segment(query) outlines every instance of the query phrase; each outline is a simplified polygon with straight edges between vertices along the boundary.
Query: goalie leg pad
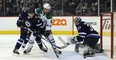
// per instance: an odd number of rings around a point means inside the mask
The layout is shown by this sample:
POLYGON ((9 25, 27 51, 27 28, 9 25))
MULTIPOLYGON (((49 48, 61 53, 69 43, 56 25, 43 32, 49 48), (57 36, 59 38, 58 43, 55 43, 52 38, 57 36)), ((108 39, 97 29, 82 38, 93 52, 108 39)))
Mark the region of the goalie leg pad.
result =
POLYGON ((101 45, 99 44, 95 45, 95 48, 92 50, 96 53, 101 53, 105 50, 101 49, 101 45))
POLYGON ((85 55, 89 56, 93 56, 94 54, 93 49, 87 45, 80 45, 79 48, 79 54, 84 55, 82 56, 87 56, 85 55))

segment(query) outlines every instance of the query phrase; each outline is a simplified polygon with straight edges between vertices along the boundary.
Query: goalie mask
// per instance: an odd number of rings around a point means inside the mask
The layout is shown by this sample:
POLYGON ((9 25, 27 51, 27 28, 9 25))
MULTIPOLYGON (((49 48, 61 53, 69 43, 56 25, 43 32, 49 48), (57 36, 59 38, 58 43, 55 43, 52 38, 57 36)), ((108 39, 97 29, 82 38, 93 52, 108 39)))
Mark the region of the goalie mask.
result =
POLYGON ((76 16, 74 19, 75 24, 76 24, 81 21, 81 18, 76 16))

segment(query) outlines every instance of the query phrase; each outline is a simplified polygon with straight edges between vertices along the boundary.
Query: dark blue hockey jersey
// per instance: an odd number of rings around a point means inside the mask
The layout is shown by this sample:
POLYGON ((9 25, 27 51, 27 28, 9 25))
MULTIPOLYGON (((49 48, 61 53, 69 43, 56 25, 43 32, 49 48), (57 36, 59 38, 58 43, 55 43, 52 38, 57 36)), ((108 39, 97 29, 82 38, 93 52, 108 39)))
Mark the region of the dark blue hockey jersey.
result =
POLYGON ((45 26, 45 22, 44 22, 40 19, 38 15, 35 14, 33 18, 31 18, 29 17, 27 12, 23 12, 19 15, 19 19, 17 21, 17 26, 21 27, 21 26, 31 29, 32 31, 39 30, 37 31, 42 31, 45 26))
POLYGON ((92 37, 100 38, 100 36, 99 36, 97 31, 96 31, 88 24, 83 21, 81 21, 77 24, 75 24, 78 31, 78 36, 83 37, 81 38, 92 37))

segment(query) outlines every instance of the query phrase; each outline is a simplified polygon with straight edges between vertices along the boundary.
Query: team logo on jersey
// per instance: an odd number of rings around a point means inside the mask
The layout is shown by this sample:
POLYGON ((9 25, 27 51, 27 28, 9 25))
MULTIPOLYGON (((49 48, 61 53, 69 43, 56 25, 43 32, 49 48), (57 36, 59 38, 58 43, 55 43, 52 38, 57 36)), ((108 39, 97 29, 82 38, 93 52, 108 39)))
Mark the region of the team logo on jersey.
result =
POLYGON ((30 27, 31 25, 32 24, 28 21, 25 21, 25 23, 26 27, 30 27))

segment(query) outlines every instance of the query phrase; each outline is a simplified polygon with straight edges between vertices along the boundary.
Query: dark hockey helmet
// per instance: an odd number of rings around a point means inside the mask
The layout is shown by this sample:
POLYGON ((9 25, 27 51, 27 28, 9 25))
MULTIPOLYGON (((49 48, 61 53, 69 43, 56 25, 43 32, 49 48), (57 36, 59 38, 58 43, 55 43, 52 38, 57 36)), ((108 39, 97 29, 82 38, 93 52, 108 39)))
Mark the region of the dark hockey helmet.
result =
POLYGON ((35 14, 35 9, 33 8, 29 8, 28 13, 33 14, 35 14))
POLYGON ((80 22, 81 20, 81 18, 76 16, 74 19, 74 22, 80 22))
POLYGON ((35 9, 31 8, 28 10, 28 16, 31 18, 33 18, 35 14, 35 9))

